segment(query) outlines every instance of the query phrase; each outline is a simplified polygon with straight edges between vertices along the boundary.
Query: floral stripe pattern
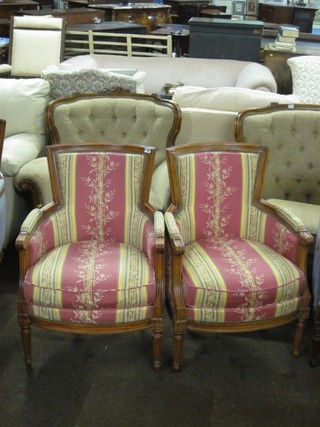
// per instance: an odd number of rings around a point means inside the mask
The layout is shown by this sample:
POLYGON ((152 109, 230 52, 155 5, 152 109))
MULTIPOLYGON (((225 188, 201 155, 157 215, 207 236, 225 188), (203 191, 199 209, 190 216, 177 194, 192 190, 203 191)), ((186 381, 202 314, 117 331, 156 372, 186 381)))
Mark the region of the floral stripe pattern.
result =
POLYGON ((152 222, 138 210, 139 191, 143 177, 143 156, 102 153, 60 153, 58 157, 59 183, 64 197, 63 206, 41 225, 30 241, 30 257, 34 262, 27 272, 24 285, 24 292, 31 314, 50 320, 88 324, 133 322, 151 317, 155 291, 155 278, 153 266, 155 251, 155 239, 152 222))
POLYGON ((259 157, 256 153, 214 152, 182 155, 177 158, 183 205, 176 218, 186 244, 185 255, 183 259, 183 282, 189 319, 203 322, 246 322, 284 315, 295 310, 304 285, 304 273, 291 262, 295 259, 296 237, 280 223, 267 214, 259 210, 252 204, 255 180, 259 157), (194 223, 187 220, 193 216, 194 223), (193 174, 190 180, 186 174, 193 174), (189 185, 190 181, 195 182, 194 186, 189 185))

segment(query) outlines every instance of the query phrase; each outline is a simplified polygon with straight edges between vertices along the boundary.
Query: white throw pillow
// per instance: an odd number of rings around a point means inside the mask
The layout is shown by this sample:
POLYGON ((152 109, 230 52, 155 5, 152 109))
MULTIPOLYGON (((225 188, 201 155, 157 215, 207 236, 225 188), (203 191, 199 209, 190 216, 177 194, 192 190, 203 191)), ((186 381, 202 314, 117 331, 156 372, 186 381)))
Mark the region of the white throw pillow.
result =
POLYGON ((209 109, 228 111, 239 111, 243 109, 263 107, 268 105, 273 102, 282 103, 290 103, 299 102, 298 98, 292 95, 282 95, 275 93, 267 92, 244 88, 227 87, 213 88, 205 88, 193 86, 183 86, 177 88, 173 96, 173 101, 177 103, 181 108, 185 107, 189 107, 209 109))
POLYGON ((44 117, 45 109, 49 99, 50 86, 48 82, 39 78, 21 79, 12 79, 4 78, 0 80, 0 117, 6 121, 6 128, 5 137, 22 133, 37 134, 43 134, 45 131, 45 124, 44 117))

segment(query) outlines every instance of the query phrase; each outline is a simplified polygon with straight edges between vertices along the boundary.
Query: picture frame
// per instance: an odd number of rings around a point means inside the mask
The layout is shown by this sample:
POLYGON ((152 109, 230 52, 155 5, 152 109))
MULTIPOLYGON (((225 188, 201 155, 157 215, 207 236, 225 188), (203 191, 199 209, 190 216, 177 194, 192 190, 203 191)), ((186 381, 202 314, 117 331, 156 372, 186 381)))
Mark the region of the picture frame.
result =
POLYGON ((246 14, 248 15, 255 16, 257 15, 257 9, 258 1, 256 0, 247 0, 246 6, 247 6, 246 14))
POLYGON ((244 15, 245 13, 245 8, 246 2, 242 0, 237 0, 233 2, 233 15, 244 15))

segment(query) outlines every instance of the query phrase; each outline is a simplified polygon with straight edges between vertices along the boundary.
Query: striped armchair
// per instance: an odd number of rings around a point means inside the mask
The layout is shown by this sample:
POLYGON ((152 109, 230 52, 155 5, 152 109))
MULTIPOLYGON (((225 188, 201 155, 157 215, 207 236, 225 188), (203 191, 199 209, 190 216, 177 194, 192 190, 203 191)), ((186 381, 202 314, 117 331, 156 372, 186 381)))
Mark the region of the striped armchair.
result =
POLYGON ((155 370, 160 368, 164 289, 164 260, 164 227, 163 214, 153 210, 147 201, 150 188, 155 149, 135 146, 96 145, 92 144, 79 146, 58 145, 48 148, 49 169, 53 187, 53 202, 42 209, 37 208, 30 212, 23 224, 16 242, 20 258, 20 286, 18 304, 18 321, 21 328, 26 364, 31 365, 31 324, 50 329, 76 333, 113 333, 139 330, 152 327, 154 344, 153 363, 155 370))
POLYGON ((271 328, 298 319, 294 343, 294 355, 298 355, 304 324, 309 315, 310 295, 305 276, 307 247, 313 241, 312 237, 303 227, 300 221, 288 213, 261 201, 261 191, 268 149, 254 146, 199 144, 172 148, 167 151, 173 202, 164 216, 169 238, 168 251, 168 284, 167 291, 174 323, 174 347, 173 368, 179 370, 183 336, 186 329, 219 332, 238 332, 271 328))

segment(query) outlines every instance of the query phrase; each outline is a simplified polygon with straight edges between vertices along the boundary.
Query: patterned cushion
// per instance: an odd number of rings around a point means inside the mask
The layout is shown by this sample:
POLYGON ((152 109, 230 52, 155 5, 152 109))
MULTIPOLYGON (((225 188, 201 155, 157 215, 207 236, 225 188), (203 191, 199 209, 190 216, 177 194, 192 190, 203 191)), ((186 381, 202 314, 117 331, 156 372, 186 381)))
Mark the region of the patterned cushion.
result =
POLYGON ((60 246, 46 254, 41 260, 29 269, 25 278, 24 295, 29 304, 30 314, 44 319, 80 323, 114 323, 133 322, 151 317, 151 305, 154 300, 155 286, 155 280, 154 273, 145 255, 134 247, 118 243, 102 242, 93 240, 60 246))
POLYGON ((296 266, 273 250, 259 242, 236 238, 222 238, 210 240, 200 240, 187 246, 183 260, 183 279, 186 303, 189 319, 204 322, 246 322, 271 318, 281 316, 294 311, 298 308, 298 302, 303 289, 304 279, 304 273, 296 266))
POLYGON ((302 103, 320 103, 320 57, 314 56, 304 56, 298 57, 289 58, 287 62, 290 68, 292 76, 293 88, 293 94, 299 97, 299 101, 302 103))

